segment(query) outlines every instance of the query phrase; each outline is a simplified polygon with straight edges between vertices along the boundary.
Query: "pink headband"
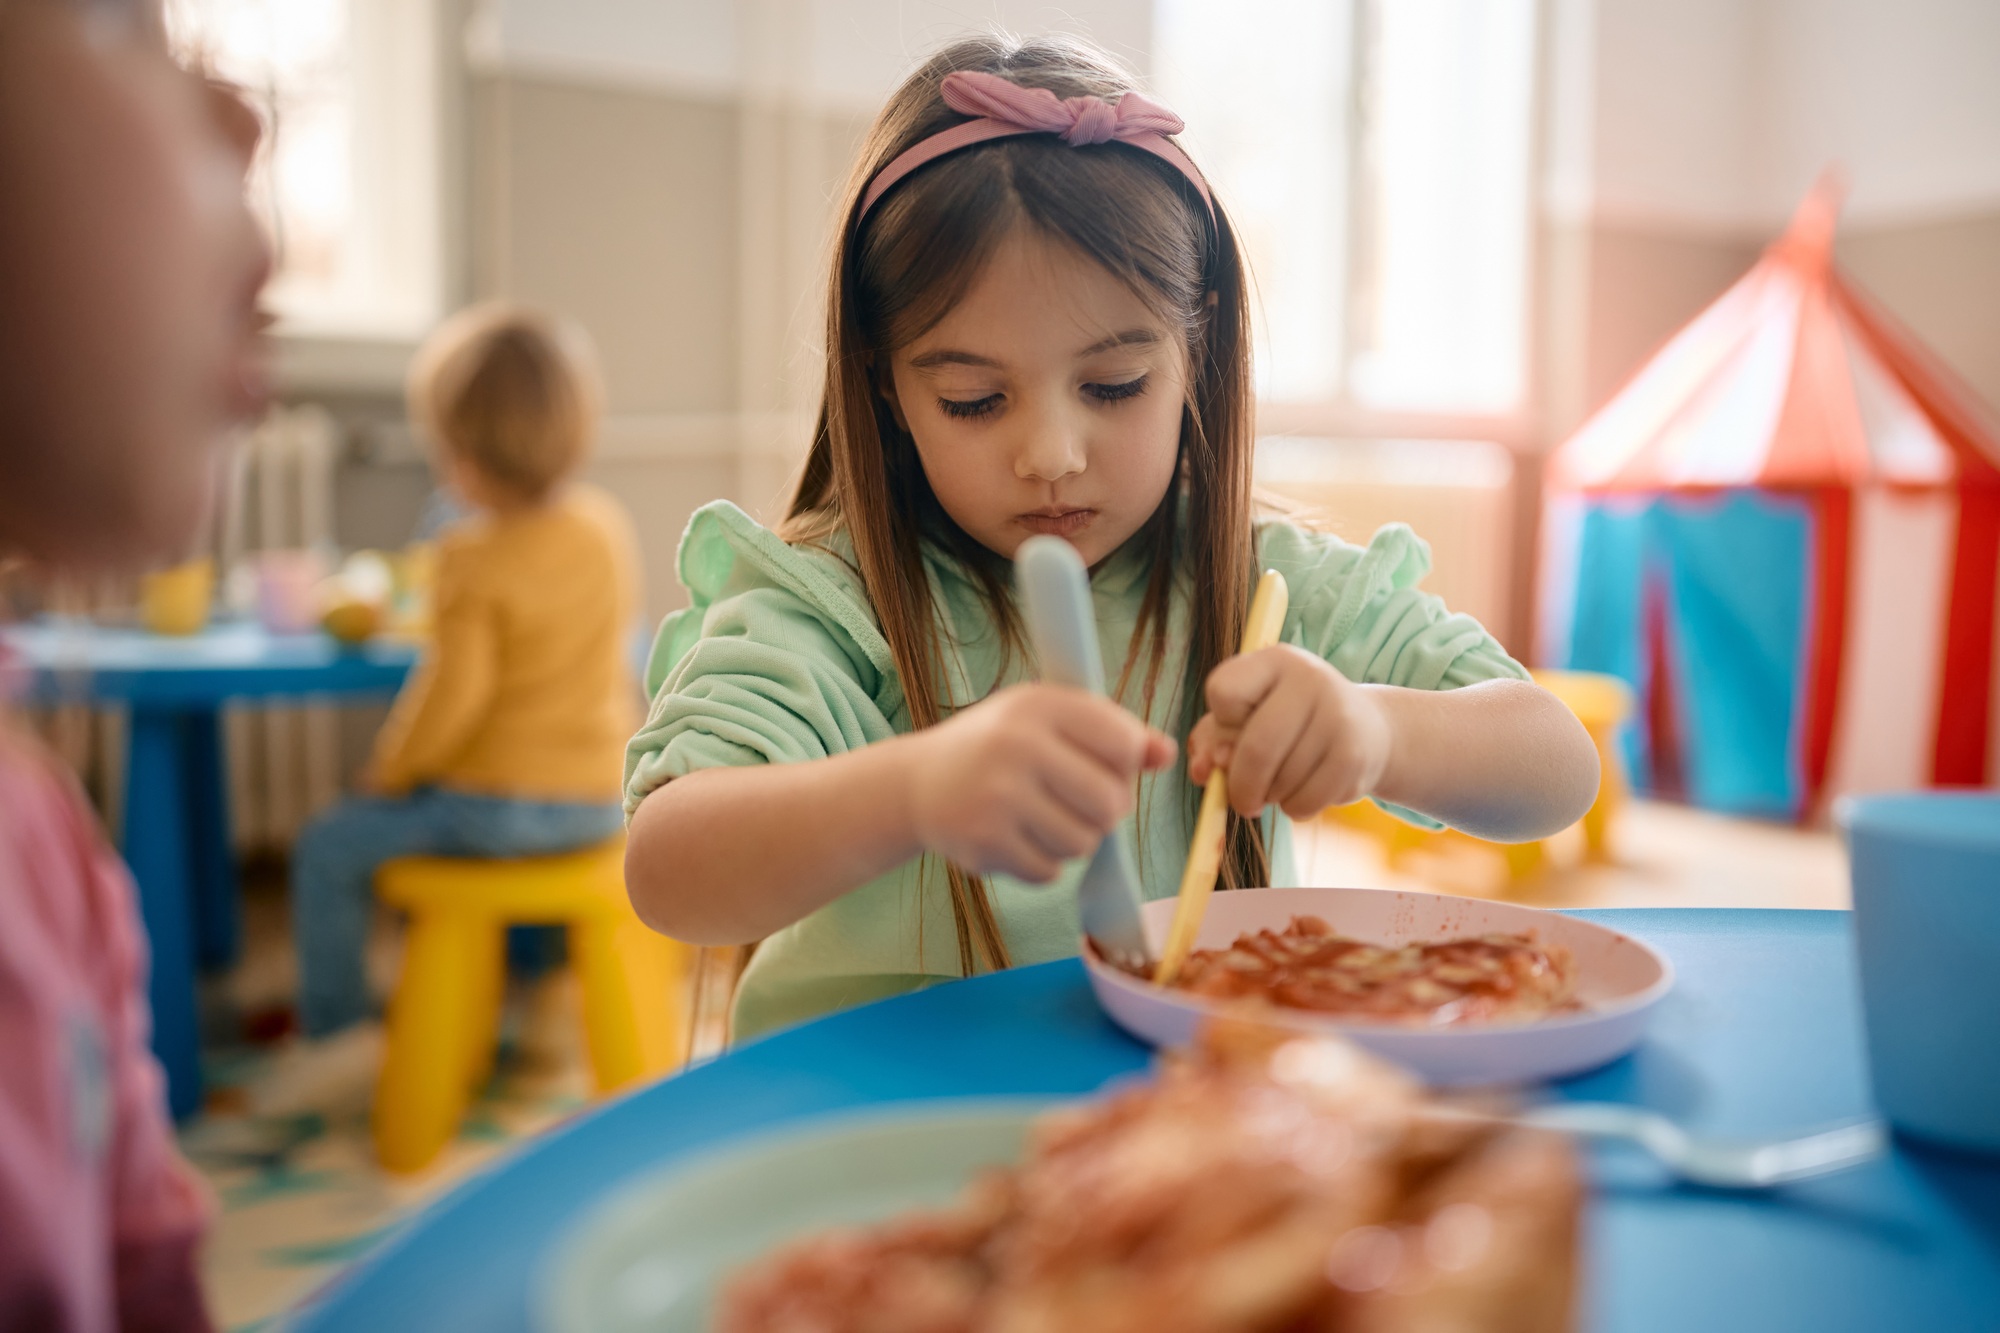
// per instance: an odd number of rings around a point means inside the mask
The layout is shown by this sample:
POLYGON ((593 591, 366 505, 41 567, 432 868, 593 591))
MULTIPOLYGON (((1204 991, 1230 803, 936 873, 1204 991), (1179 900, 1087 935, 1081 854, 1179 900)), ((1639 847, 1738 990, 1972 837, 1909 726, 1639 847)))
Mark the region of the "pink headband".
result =
POLYGON ((1073 147, 1117 141, 1151 153, 1177 168, 1194 186, 1214 219, 1214 207, 1207 185, 1192 161, 1165 136, 1181 132, 1185 123, 1170 110, 1134 91, 1123 94, 1115 104, 1090 96, 1060 99, 1048 89, 1025 87, 993 73, 956 70, 942 80, 941 96, 951 109, 976 118, 954 125, 921 141, 888 163, 870 182, 856 215, 856 226, 891 187, 921 167, 952 152, 989 140, 1038 133, 1056 134, 1073 147))

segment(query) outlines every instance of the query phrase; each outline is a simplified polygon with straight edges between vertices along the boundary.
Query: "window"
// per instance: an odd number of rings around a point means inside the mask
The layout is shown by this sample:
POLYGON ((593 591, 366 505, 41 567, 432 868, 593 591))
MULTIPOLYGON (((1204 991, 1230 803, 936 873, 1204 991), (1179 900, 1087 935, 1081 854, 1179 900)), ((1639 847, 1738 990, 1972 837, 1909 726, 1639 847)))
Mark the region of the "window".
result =
POLYGON ((169 29, 179 50, 244 88, 265 119, 266 136, 250 181, 253 202, 271 232, 278 268, 269 295, 284 332, 316 336, 403 339, 419 335, 442 311, 442 284, 436 14, 428 0, 168 0, 169 29))
POLYGON ((1535 2, 1529 0, 1159 0, 1155 64, 1163 98, 1189 120, 1189 144, 1215 181, 1243 236, 1258 290, 1259 392, 1270 403, 1340 405, 1358 414, 1503 417, 1520 413, 1525 397, 1535 2))

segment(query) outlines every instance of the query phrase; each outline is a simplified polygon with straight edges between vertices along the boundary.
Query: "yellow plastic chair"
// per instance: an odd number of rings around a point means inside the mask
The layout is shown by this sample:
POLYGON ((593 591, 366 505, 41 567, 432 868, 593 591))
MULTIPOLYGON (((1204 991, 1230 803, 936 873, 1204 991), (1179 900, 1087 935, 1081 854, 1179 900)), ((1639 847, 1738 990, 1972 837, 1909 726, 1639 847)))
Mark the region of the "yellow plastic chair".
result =
POLYGON ((505 972, 504 936, 511 925, 566 926, 570 961, 581 982, 586 1043, 599 1095, 668 1072, 683 1062, 688 1024, 682 985, 692 950, 645 927, 630 907, 623 881, 623 838, 582 851, 554 856, 505 860, 417 857, 390 861, 376 873, 377 896, 410 916, 402 972, 389 1007, 387 1051, 374 1106, 374 1138, 379 1159, 389 1170, 414 1173, 430 1163, 454 1135, 473 1093, 488 1077, 494 1060, 505 972))
MULTIPOLYGON (((1601 770, 1600 786, 1593 804, 1580 821, 1586 858, 1602 861, 1608 857, 1609 828, 1628 796, 1619 758, 1613 749, 1618 727, 1630 716, 1634 702, 1629 687, 1618 678, 1600 673, 1538 670, 1531 673, 1537 683, 1561 700, 1580 719, 1598 751, 1601 770)), ((1426 831, 1394 817, 1367 801, 1328 810, 1323 816, 1381 842, 1388 862, 1395 867, 1412 853, 1456 845, 1483 847, 1499 854, 1504 861, 1509 885, 1518 885, 1539 870, 1547 858, 1543 841, 1497 845, 1454 830, 1426 831)))
POLYGON ((1492 843, 1452 829, 1428 830, 1412 825, 1380 808, 1373 801, 1364 801, 1327 809, 1321 817, 1368 836, 1382 845, 1388 865, 1399 868, 1412 853, 1433 852, 1456 845, 1480 847, 1498 854, 1505 866, 1508 885, 1521 883, 1540 869, 1546 857, 1542 841, 1508 844, 1492 843))
POLYGON ((1600 861, 1608 857, 1608 829, 1629 796, 1621 760, 1614 748, 1618 728, 1630 717, 1635 703, 1630 687, 1618 677, 1594 672, 1536 670, 1531 673, 1536 683, 1560 699, 1579 718, 1594 742, 1600 761, 1601 775, 1599 793, 1581 821, 1587 858, 1600 861))

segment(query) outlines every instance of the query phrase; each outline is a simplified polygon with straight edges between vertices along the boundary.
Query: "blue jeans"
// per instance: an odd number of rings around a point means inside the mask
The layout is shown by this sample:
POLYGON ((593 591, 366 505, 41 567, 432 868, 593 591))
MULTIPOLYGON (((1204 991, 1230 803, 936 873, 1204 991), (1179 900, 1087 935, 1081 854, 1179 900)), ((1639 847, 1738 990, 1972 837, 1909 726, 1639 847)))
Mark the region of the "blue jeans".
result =
POLYGON ((403 798, 351 798, 314 819, 298 836, 292 856, 292 926, 300 970, 299 1020, 307 1036, 327 1036, 369 1016, 371 1009, 364 973, 364 951, 372 914, 374 873, 383 862, 406 856, 512 857, 569 851, 606 840, 621 830, 622 816, 619 804, 546 803, 427 788, 403 798))

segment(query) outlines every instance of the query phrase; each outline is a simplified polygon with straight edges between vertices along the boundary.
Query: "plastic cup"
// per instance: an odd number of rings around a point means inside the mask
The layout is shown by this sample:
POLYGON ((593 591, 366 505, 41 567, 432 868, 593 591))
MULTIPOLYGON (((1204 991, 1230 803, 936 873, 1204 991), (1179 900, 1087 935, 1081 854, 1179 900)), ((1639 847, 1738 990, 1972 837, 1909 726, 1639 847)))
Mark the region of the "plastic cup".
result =
POLYGON ((140 588, 140 617, 143 624, 155 634, 183 636, 196 634, 207 625, 214 597, 216 577, 213 560, 202 558, 143 575, 140 588))
POLYGON ((320 613, 319 584, 326 575, 328 562, 322 554, 311 550, 267 550, 256 557, 258 619, 269 632, 282 634, 306 632, 317 625, 320 613))
POLYGON ((2000 1155, 2000 906, 2000 792, 1945 792, 1882 795, 1842 801, 1837 811, 1850 851, 1861 997, 1876 1100, 1899 1132, 1953 1148, 2000 1155))

